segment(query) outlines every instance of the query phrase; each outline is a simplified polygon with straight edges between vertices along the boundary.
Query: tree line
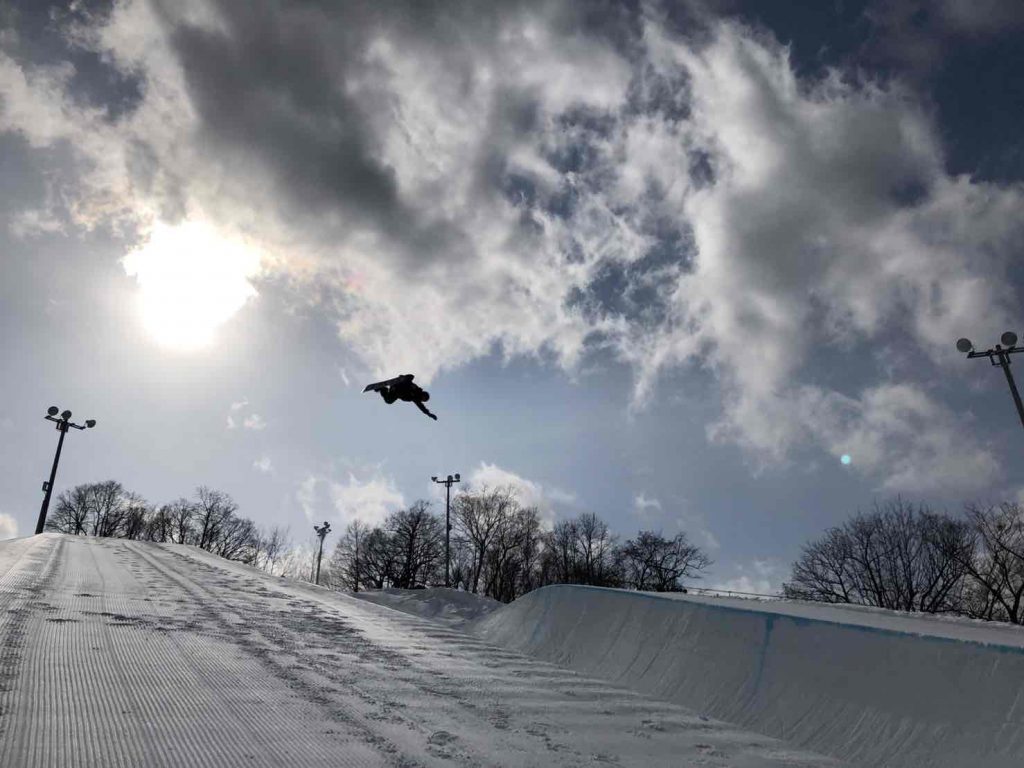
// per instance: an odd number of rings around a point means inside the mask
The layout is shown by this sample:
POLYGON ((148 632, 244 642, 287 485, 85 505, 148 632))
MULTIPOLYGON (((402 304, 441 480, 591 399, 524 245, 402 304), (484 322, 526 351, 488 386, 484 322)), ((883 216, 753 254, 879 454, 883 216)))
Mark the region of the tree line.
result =
MULTIPOLYGON (((656 531, 639 531, 635 537, 622 541, 592 512, 545 526, 537 508, 521 504, 513 487, 464 491, 452 500, 451 558, 449 564, 451 586, 508 602, 542 585, 565 583, 659 591, 681 590, 683 580, 697 578, 712 562, 683 532, 669 538, 656 531)), ((156 506, 112 480, 80 485, 59 495, 47 521, 46 530, 76 535, 109 537, 193 545, 228 559, 244 562, 272 573, 312 581, 314 547, 292 545, 286 528, 261 529, 238 513, 238 506, 228 494, 202 485, 192 496, 156 506)), ((381 525, 373 526, 357 521, 348 525, 322 569, 321 583, 336 589, 412 588, 445 585, 445 520, 426 500, 390 513, 381 525)))
POLYGON ((116 480, 82 484, 60 494, 46 521, 45 530, 69 534, 130 539, 193 545, 222 557, 254 565, 272 573, 282 560, 286 561, 291 547, 286 530, 278 527, 267 530, 258 528, 253 521, 238 514, 238 505, 227 493, 203 486, 199 487, 192 498, 181 498, 160 506, 152 505, 139 495, 126 489, 116 480))
MULTIPOLYGON (((450 583, 453 587, 507 602, 546 584, 565 583, 659 591, 681 590, 683 579, 698 578, 712 560, 682 532, 670 538, 654 531, 643 531, 623 542, 592 512, 545 526, 537 508, 522 505, 512 487, 490 489, 484 488, 458 494, 452 501, 450 583)), ((377 527, 354 521, 344 530, 331 555, 324 580, 335 588, 350 590, 434 586, 445 584, 445 520, 432 512, 429 502, 420 500, 407 509, 394 511, 377 527)))
MULTIPOLYGON (((955 614, 1024 625, 1024 507, 1018 504, 968 505, 959 518, 899 498, 855 515, 804 546, 782 591, 787 598, 873 606, 911 612, 955 614)), ((450 585, 507 602, 543 585, 565 583, 656 591, 680 590, 685 579, 697 579, 712 561, 682 533, 669 538, 656 531, 642 531, 623 541, 593 512, 545 525, 537 508, 522 505, 512 487, 462 492, 452 500, 450 585)), ((263 529, 239 514, 236 502, 227 493, 202 486, 191 496, 157 506, 113 480, 80 485, 58 495, 45 529, 70 534, 188 544, 281 575, 312 581, 313 546, 293 546, 286 528, 263 529)), ((352 522, 341 535, 324 567, 321 582, 336 589, 412 588, 445 584, 444 516, 434 512, 429 502, 421 500, 389 514, 380 526, 352 522)))
POLYGON ((967 505, 961 518, 938 512, 923 504, 913 504, 897 499, 856 515, 804 546, 783 589, 785 597, 834 603, 859 604, 912 612, 959 614, 974 618, 1024 624, 1024 509, 1019 504, 967 505))

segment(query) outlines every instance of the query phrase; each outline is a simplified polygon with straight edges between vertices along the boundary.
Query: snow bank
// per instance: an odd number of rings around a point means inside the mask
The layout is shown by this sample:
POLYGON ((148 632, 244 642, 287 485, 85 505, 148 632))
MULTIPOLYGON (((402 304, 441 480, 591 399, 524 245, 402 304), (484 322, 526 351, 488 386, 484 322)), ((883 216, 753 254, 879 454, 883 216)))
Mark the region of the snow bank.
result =
POLYGON ((389 589, 365 591, 349 594, 354 597, 422 617, 432 619, 453 626, 458 626, 467 621, 479 618, 499 608, 502 604, 490 598, 458 590, 440 587, 414 590, 406 589, 389 589))
POLYGON ((666 597, 590 587, 556 586, 537 590, 467 626, 480 637, 607 680, 693 708, 706 715, 744 726, 861 766, 1018 768, 1024 764, 1024 634, 1020 629, 963 621, 945 621, 797 603, 766 603, 685 596, 666 597))

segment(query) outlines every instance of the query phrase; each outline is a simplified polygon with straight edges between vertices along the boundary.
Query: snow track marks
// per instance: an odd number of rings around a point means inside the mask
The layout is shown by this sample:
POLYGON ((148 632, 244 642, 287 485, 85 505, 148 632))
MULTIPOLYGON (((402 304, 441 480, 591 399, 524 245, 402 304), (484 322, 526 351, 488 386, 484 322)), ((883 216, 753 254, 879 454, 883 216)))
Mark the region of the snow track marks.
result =
POLYGON ((828 765, 830 761, 698 716, 686 710, 498 648, 447 627, 322 590, 276 579, 186 547, 49 535, 0 543, 0 767, 265 766, 570 766, 595 765, 793 766, 828 765))

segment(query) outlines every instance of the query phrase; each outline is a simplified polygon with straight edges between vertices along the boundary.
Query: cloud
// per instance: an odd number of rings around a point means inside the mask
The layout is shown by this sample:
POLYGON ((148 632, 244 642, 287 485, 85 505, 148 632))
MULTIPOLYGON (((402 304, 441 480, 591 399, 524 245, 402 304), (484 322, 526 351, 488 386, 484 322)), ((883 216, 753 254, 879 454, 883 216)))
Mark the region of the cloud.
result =
POLYGON ((640 517, 644 517, 653 511, 661 512, 662 508, 662 504, 657 498, 651 497, 647 497, 642 491, 634 499, 634 514, 640 517))
POLYGON ((349 472, 346 481, 339 481, 327 476, 322 476, 310 473, 300 483, 296 497, 308 520, 317 520, 332 513, 339 522, 339 527, 343 527, 354 521, 359 521, 371 526, 377 526, 383 523, 388 513, 406 507, 405 497, 398 489, 393 478, 383 473, 379 467, 368 472, 360 471, 358 478, 356 473, 349 472))
POLYGON ((0 512, 0 540, 5 539, 12 539, 17 536, 17 521, 10 515, 4 512, 0 512))
POLYGON ((392 478, 379 474, 365 480, 359 480, 350 473, 346 483, 330 483, 330 495, 339 517, 344 524, 357 520, 372 525, 378 525, 382 523, 389 512, 402 508, 406 505, 404 497, 397 488, 392 478))
POLYGON ((676 504, 665 506, 659 498, 647 496, 645 492, 641 492, 634 497, 632 512, 644 528, 669 529, 669 535, 674 535, 674 531, 684 531, 692 541, 708 550, 716 550, 720 548, 720 544, 701 513, 694 511, 684 499, 678 499, 676 504))
POLYGON ((921 72, 928 73, 940 66, 950 45, 964 46, 973 39, 994 37, 1013 33, 1024 25, 1024 17, 1016 0, 876 0, 865 9, 865 18, 875 26, 875 33, 868 44, 870 53, 885 60, 898 62, 921 72))
POLYGON ((556 516, 556 507, 572 506, 577 500, 576 494, 559 488, 546 488, 541 484, 523 477, 511 471, 486 462, 482 462, 469 476, 468 481, 469 487, 478 489, 485 487, 492 489, 510 487, 514 489, 521 505, 525 507, 536 507, 545 521, 549 523, 553 522, 556 516))
POLYGON ((8 539, 17 537, 18 533, 18 524, 16 519, 11 515, 4 513, 0 513, 0 540, 8 539))
POLYGON ((631 356, 638 369, 638 397, 646 398, 660 369, 698 359, 719 377, 724 398, 723 416, 708 429, 711 439, 741 444, 756 465, 782 462, 796 445, 829 444, 831 434, 802 416, 807 400, 842 401, 862 414, 860 436, 878 446, 892 432, 905 434, 913 423, 926 427, 929 449, 911 454, 894 472, 889 461, 868 463, 886 487, 927 487, 947 470, 974 484, 956 465, 985 468, 978 483, 995 471, 995 458, 982 446, 959 430, 950 412, 919 389, 895 405, 915 385, 890 383, 847 394, 803 380, 819 378, 809 354, 817 346, 847 353, 852 367, 857 344, 898 333, 935 362, 948 362, 949 343, 968 328, 996 329, 1007 317, 1013 294, 1004 281, 1012 244, 1023 234, 1007 212, 1022 201, 1020 189, 988 186, 945 175, 938 138, 925 110, 897 86, 853 85, 835 71, 818 82, 798 82, 785 49, 736 26, 723 24, 708 47, 698 50, 666 43, 667 53, 684 65, 691 77, 691 137, 709 156, 713 181, 687 195, 683 202, 697 252, 693 270, 679 274, 672 297, 670 322, 657 325, 631 356), (937 420, 925 425, 914 414, 927 410, 937 420), (893 421, 870 417, 884 410, 893 421), (991 309, 982 320, 976 307, 991 309))
POLYGON ((232 402, 229 408, 229 412, 226 418, 226 425, 227 429, 234 429, 239 425, 235 418, 243 408, 247 407, 249 403, 247 398, 242 398, 240 401, 232 402))
POLYGON ((788 576, 788 569, 782 564, 775 561, 754 559, 748 564, 739 564, 733 569, 734 574, 728 578, 722 579, 709 578, 707 586, 711 589, 731 591, 763 595, 776 595, 781 594, 782 584, 788 576))
POLYGON ((243 423, 243 427, 250 430, 259 431, 265 429, 267 425, 265 419, 257 413, 253 413, 245 417, 243 423))
POLYGON ((273 465, 269 456, 264 455, 253 461, 253 468, 262 473, 268 474, 273 472, 273 465))
MULTIPOLYGON (((1006 275, 1024 237, 1022 188, 948 176, 932 111, 906 87, 836 70, 810 81, 796 76, 787 49, 769 35, 734 22, 695 17, 681 34, 659 3, 602 7, 556 2, 487 4, 468 13, 461 5, 348 3, 345 10, 254 1, 243 12, 202 0, 186 3, 125 1, 103 15, 81 16, 65 31, 74 45, 95 51, 117 77, 139 83, 137 100, 117 117, 73 98, 69 66, 33 64, 0 53, 0 128, 18 132, 39 149, 68 145, 74 177, 51 196, 55 216, 78 229, 107 224, 143 239, 162 228, 206 222, 218 239, 256 243, 260 262, 226 263, 226 283, 243 303, 254 280, 283 276, 297 303, 314 304, 337 324, 339 340, 373 370, 411 369, 423 380, 491 353, 540 356, 572 372, 588 354, 617 356, 635 370, 635 407, 651 401, 664 371, 700 365, 721 382, 722 412, 708 438, 740 445, 756 467, 786 462, 797 449, 837 450, 837 438, 807 416, 836 406, 845 415, 837 427, 869 458, 853 463, 888 489, 946 486, 999 472, 990 450, 958 430, 963 424, 909 375, 889 375, 864 350, 892 338, 929 365, 944 364, 950 341, 960 336, 997 337, 1015 303, 1006 275), (839 371, 828 383, 812 352, 831 352, 852 369, 872 366, 873 382, 855 389, 839 371), (899 453, 888 443, 909 446, 912 425, 923 426, 923 446, 899 453)), ((959 18, 961 3, 946 0, 946 16, 959 18)))
POLYGON ((266 428, 267 423, 261 415, 253 411, 242 417, 242 412, 249 407, 249 402, 247 398, 242 398, 241 400, 231 403, 228 414, 226 418, 226 426, 229 430, 238 428, 240 426, 245 429, 256 431, 261 431, 266 428))
POLYGON ((920 388, 909 385, 882 385, 867 389, 858 400, 809 388, 800 394, 796 408, 805 427, 836 458, 849 454, 851 464, 884 479, 879 487, 892 492, 925 493, 931 491, 979 490, 998 478, 1001 469, 991 450, 972 437, 968 419, 955 416, 949 409, 939 404, 920 388))

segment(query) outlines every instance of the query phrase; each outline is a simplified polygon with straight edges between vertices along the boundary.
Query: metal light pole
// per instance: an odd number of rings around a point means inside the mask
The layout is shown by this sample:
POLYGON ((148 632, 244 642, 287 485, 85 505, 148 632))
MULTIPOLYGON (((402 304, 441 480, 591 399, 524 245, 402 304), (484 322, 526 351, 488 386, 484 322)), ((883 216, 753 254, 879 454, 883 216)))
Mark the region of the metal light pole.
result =
POLYGON ((1022 426, 1024 426, 1024 406, 1010 370, 1010 355, 1015 353, 1024 352, 1024 347, 1016 347, 1018 337, 1014 332, 1008 331, 1001 335, 1001 344, 996 344, 994 348, 982 352, 974 351, 973 343, 968 338, 962 338, 957 341, 957 349, 969 358, 988 357, 993 366, 1001 366, 1006 377, 1022 426))
POLYGON ((455 472, 454 476, 449 474, 444 480, 439 480, 436 475, 431 477, 432 481, 446 486, 446 508, 445 553, 445 586, 450 588, 450 532, 452 528, 450 521, 450 493, 452 485, 460 482, 460 474, 455 472))
POLYGON ((92 419, 86 421, 84 425, 80 425, 69 422, 73 412, 69 410, 64 410, 57 419, 59 409, 57 406, 51 406, 47 411, 45 419, 56 423, 56 428, 60 433, 57 447, 48 482, 44 481, 42 488, 45 493, 38 519, 35 534, 41 534, 44 528, 63 444, 64 438, 70 428, 82 430, 96 426, 96 421, 92 419))
POLYGON ((314 526, 314 529, 319 538, 319 548, 316 566, 315 583, 319 585, 323 545, 325 537, 330 531, 330 523, 326 520, 322 526, 314 526))

